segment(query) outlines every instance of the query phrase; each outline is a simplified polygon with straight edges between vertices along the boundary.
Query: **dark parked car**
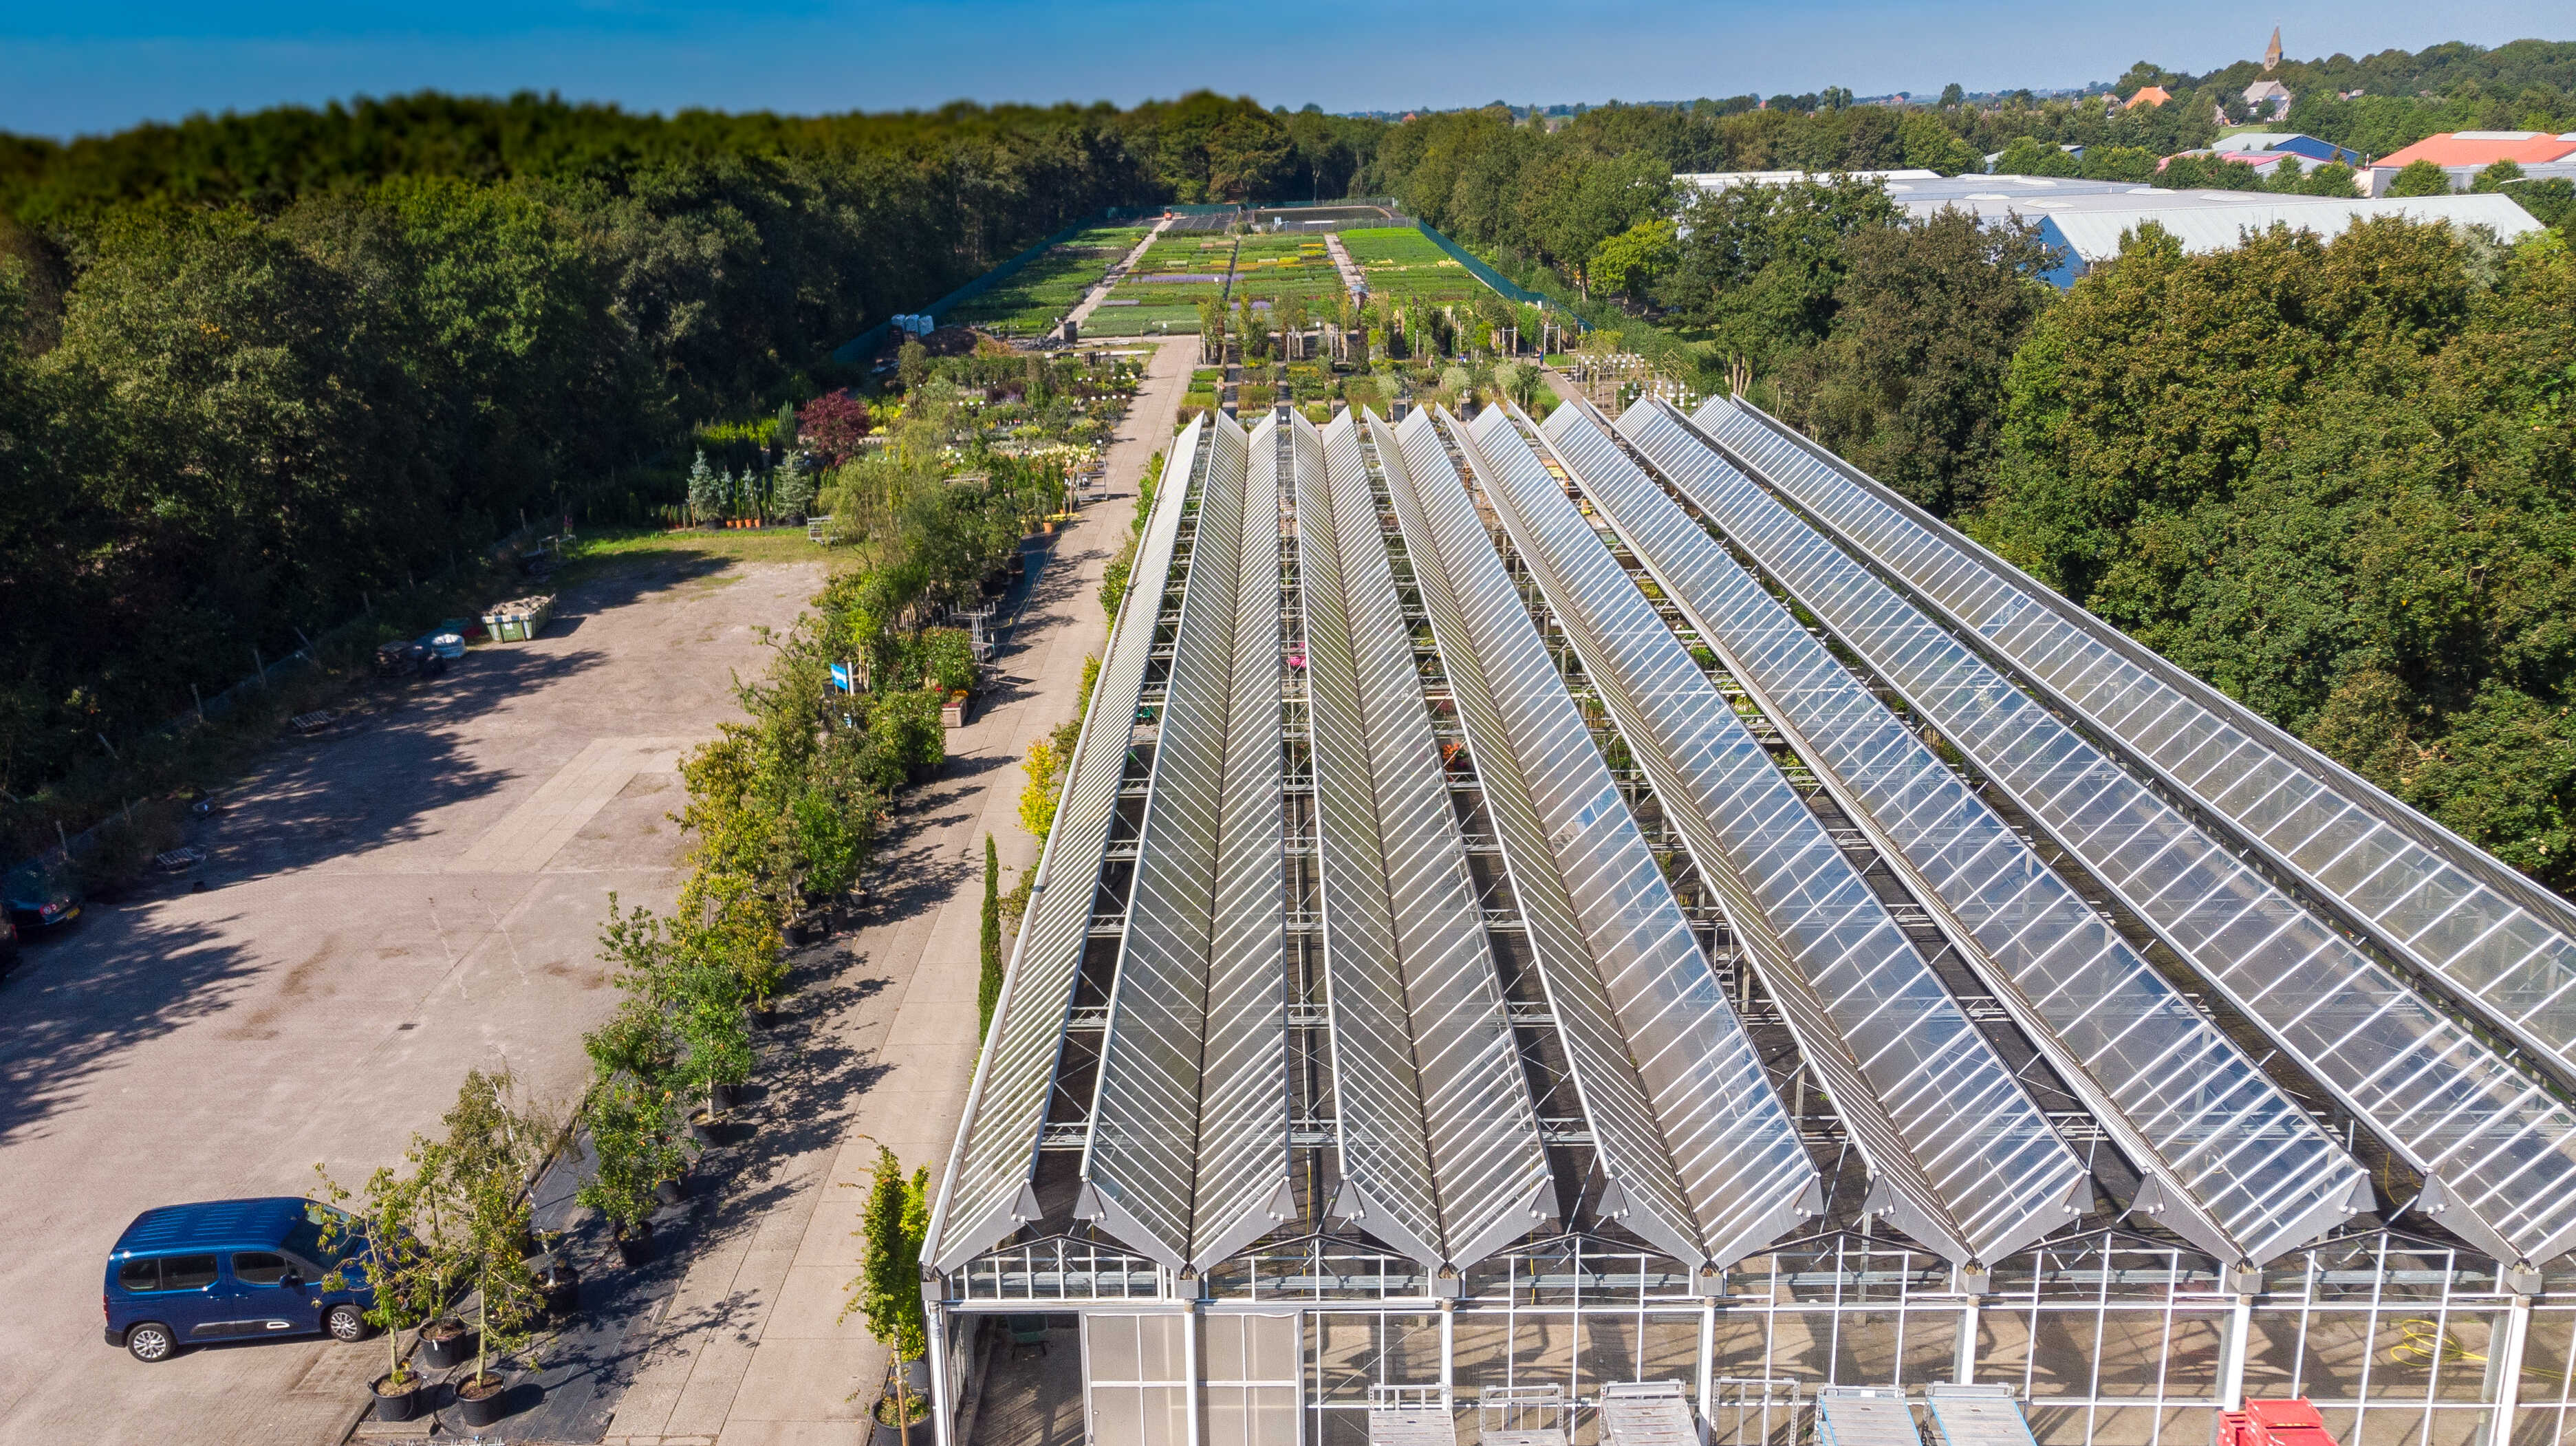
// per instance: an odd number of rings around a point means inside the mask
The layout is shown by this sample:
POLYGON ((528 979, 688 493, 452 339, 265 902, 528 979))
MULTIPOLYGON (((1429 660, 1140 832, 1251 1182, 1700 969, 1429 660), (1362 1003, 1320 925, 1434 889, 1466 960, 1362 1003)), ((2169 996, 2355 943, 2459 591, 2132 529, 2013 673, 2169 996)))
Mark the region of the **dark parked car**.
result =
POLYGON ((294 1196, 171 1205, 145 1211, 127 1227, 108 1256, 103 1291, 106 1342, 148 1363, 166 1360, 186 1344, 217 1340, 324 1333, 346 1342, 368 1335, 364 1314, 374 1301, 362 1264, 340 1265, 345 1288, 325 1291, 323 1284, 348 1249, 325 1249, 323 1226, 339 1214, 326 1206, 294 1196))
POLYGON ((376 651, 374 669, 379 677, 419 676, 433 678, 443 675, 447 661, 426 644, 416 641, 403 640, 383 643, 376 651))
POLYGON ((0 883, 0 901, 20 940, 30 940, 45 932, 69 924, 81 914, 81 899, 77 888, 65 870, 41 864, 29 864, 9 873, 0 883))

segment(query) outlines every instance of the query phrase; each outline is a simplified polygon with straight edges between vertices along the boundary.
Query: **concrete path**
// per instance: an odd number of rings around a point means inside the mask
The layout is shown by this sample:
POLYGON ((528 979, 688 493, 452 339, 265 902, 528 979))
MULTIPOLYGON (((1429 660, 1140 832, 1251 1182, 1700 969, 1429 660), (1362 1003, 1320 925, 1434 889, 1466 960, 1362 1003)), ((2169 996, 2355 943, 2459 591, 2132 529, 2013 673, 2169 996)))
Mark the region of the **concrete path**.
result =
POLYGON ((1077 324, 1084 322, 1108 295, 1117 282, 1125 277, 1141 260, 1146 252, 1171 224, 1172 218, 1168 215, 1157 221, 1150 231, 1126 257, 1113 266, 1065 319, 1077 324))
POLYGON ((854 1446, 869 1439, 865 1416, 884 1377, 886 1357, 857 1320, 836 1320, 855 1270, 861 1194, 880 1142, 936 1179, 959 1122, 977 1047, 978 920, 983 836, 995 837, 1008 879, 1035 862, 1036 844, 1016 820, 1026 746, 1071 717, 1084 658, 1104 651, 1107 626, 1096 595, 1100 573, 1132 520, 1131 498, 1149 457, 1170 444, 1195 340, 1160 346, 1137 404, 1109 450, 1111 500, 1089 507, 1061 540, 1010 650, 997 661, 1004 691, 971 725, 948 735, 952 757, 940 780, 910 802, 884 868, 893 895, 846 945, 852 961, 821 1000, 788 1005, 814 1009, 806 1053, 840 1060, 854 1085, 831 1137, 799 1142, 753 1170, 688 1263, 684 1279, 659 1316, 606 1436, 628 1446, 854 1446))
POLYGON ((0 994, 0 1213, 16 1231, 0 1277, 0 1443, 322 1443, 341 1439, 387 1360, 381 1341, 346 1347, 317 1338, 215 1344, 148 1366, 103 1343, 100 1294, 106 1251, 137 1212, 174 1202, 308 1192, 318 1160, 349 1185, 399 1158, 413 1131, 435 1129, 467 1069, 510 1067, 537 1097, 567 1100, 588 1074, 579 1036, 615 1004, 594 938, 612 889, 627 902, 668 908, 679 879, 677 750, 739 713, 730 678, 764 662, 755 628, 787 625, 822 582, 820 565, 748 565, 680 552, 646 559, 566 590, 555 623, 534 642, 474 648, 444 679, 371 689, 327 735, 284 739, 194 832, 212 856, 195 875, 95 909, 64 937, 33 947, 0 994))
POLYGON ((1368 290, 1364 275, 1348 251, 1337 233, 1327 232, 1325 238, 1329 252, 1351 296, 1356 300, 1365 300, 1368 290))

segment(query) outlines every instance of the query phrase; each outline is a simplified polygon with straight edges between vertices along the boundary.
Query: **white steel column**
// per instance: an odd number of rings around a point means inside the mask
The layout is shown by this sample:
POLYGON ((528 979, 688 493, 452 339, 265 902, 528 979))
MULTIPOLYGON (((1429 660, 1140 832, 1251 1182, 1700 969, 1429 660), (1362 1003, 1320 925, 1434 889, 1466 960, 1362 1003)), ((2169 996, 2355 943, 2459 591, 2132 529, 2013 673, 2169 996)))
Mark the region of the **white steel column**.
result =
POLYGON ((2251 1296, 2236 1295, 2224 1332, 2218 1385, 2221 1409, 2233 1411, 2242 1409, 2244 1379, 2250 1332, 2251 1296))
POLYGON ((1697 1370, 1698 1435, 1701 1446, 1707 1446, 1713 1423, 1714 1405, 1713 1401, 1716 1306, 1714 1299, 1704 1299, 1700 1318, 1697 1370))
MULTIPOLYGON (((935 1446, 953 1446, 951 1413, 952 1403, 947 1381, 948 1367, 946 1344, 946 1312, 941 1304, 934 1302, 928 1304, 926 1342, 932 1399, 935 1446)), ((898 1429, 908 1430, 908 1424, 898 1429)))
MULTIPOLYGON (((1199 1342, 1201 1320, 1201 1301, 1194 1297, 1187 1301, 1184 1316, 1184 1375, 1186 1382, 1187 1446, 1202 1446, 1203 1386, 1199 1342)), ((1192 1281, 1193 1288, 1203 1288, 1203 1282, 1192 1281)))
POLYGON ((2518 1386, 2527 1344, 2531 1305, 2530 1296, 2516 1293, 2496 1327, 2489 1352, 2489 1395, 2492 1402, 2491 1423, 2485 1437, 2488 1446, 2511 1446, 2519 1395, 2518 1386))
POLYGON ((1440 1337, 1439 1382, 1444 1410, 1454 1412, 1454 1325, 1456 1300, 1445 1298, 1440 1303, 1439 1326, 1440 1337))
POLYGON ((1958 1335, 1954 1345, 1954 1384, 1973 1385, 1978 1339, 1980 1304, 1983 1296, 1991 1287, 1991 1271, 1962 1265, 1954 1268, 1954 1284, 1964 1300, 1958 1326, 1958 1335))

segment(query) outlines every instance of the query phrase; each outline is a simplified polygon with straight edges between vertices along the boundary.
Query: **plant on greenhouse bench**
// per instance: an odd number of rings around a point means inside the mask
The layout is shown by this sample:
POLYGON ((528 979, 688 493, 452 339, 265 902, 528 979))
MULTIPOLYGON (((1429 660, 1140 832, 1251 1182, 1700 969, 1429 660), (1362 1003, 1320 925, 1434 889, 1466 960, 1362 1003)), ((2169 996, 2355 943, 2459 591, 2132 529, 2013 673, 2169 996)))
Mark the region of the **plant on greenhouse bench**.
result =
POLYGON ((880 1145, 857 1235, 862 1243, 861 1274, 852 1280, 839 1320, 860 1313, 871 1335, 890 1350, 898 1429, 912 1421, 913 1402, 901 1366, 924 1357, 927 1349, 927 1325, 920 1275, 920 1257, 926 1241, 929 1212, 929 1170, 923 1165, 907 1178, 895 1153, 880 1145))
POLYGON ((354 1194, 332 1180, 320 1162, 315 1165, 319 1192, 331 1208, 321 1214, 321 1247, 330 1264, 319 1288, 333 1292, 361 1284, 373 1293, 363 1319, 386 1334, 389 1370, 377 1389, 379 1395, 401 1396, 413 1389, 418 1377, 402 1352, 402 1332, 424 1325, 443 1305, 449 1285, 443 1262, 434 1248, 443 1203, 436 1185, 445 1171, 440 1146, 416 1136, 405 1156, 405 1168, 379 1167, 354 1194))

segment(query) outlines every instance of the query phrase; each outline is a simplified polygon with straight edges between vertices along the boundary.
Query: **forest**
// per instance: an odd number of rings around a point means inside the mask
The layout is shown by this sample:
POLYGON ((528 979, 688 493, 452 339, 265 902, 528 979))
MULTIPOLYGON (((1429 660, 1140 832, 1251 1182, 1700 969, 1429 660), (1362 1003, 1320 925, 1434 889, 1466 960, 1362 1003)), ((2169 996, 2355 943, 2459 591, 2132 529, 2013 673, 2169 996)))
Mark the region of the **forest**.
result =
MULTIPOLYGON (((2045 251, 2027 229, 1901 218, 1874 186, 1843 180, 1692 196, 1673 177, 1702 169, 2062 166, 2066 143, 2106 170, 2207 143, 2252 62, 2194 77, 2140 61, 2117 86, 2165 85, 2174 103, 2113 111, 2100 95, 1857 106, 1848 93, 1594 107, 1552 132, 1497 106, 1386 124, 1199 93, 1138 106, 952 107, 897 115, 642 114, 548 97, 403 96, 206 117, 68 141, 0 137, 0 833, 24 843, 61 817, 46 790, 329 624, 536 516, 625 520, 681 498, 690 433, 875 379, 827 360, 832 346, 975 275, 1037 239, 1115 207, 1382 194, 1708 387, 1749 376, 1755 398, 2190 667, 2541 878, 2575 881, 2576 744, 2561 603, 2576 442, 2567 231, 2513 249, 2391 223, 2330 242, 2280 235, 2223 256, 2183 256, 2153 236, 2061 297, 2036 281, 2045 251)), ((2526 41, 2285 63, 2294 127, 2376 154, 2456 126, 2576 130, 2576 44, 2526 41)))

